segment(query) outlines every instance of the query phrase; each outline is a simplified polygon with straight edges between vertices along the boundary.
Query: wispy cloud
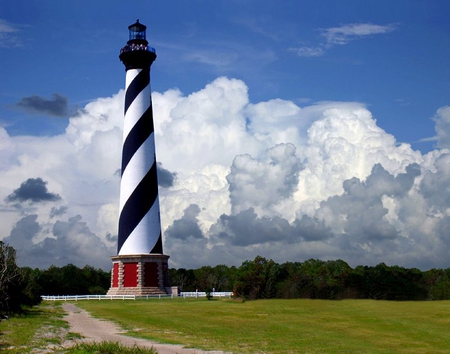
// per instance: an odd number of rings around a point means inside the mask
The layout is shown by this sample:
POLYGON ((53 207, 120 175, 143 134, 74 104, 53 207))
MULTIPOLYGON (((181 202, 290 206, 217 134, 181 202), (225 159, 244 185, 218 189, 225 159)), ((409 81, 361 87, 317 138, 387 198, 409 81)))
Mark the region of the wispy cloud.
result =
POLYGON ((388 33, 396 29, 397 26, 393 24, 389 25, 377 25, 369 23, 365 23, 361 24, 352 24, 346 25, 339 27, 335 27, 321 30, 322 34, 326 39, 327 44, 331 46, 334 45, 344 45, 354 40, 377 34, 381 34, 388 33))
POLYGON ((429 137, 420 139, 414 142, 420 142, 418 143, 424 142, 422 143, 431 142, 435 142, 439 140, 439 137, 437 136, 432 136, 434 137, 429 137))
POLYGON ((205 50, 195 50, 197 51, 192 51, 183 57, 186 61, 209 65, 214 67, 218 67, 222 68, 227 67, 233 63, 236 59, 238 55, 228 52, 228 53, 224 51, 220 52, 211 51, 205 50))
POLYGON ((272 31, 268 30, 267 21, 263 20, 264 19, 246 18, 240 18, 235 20, 235 22, 242 25, 246 27, 251 31, 258 34, 262 35, 272 40, 278 41, 279 39, 279 35, 278 35, 272 31))
POLYGON ((287 50, 294 52, 300 57, 315 57, 322 56, 325 52, 324 48, 320 47, 301 47, 297 48, 290 48, 287 50))
POLYGON ((288 50, 294 52, 301 57, 317 57, 325 54, 326 50, 336 45, 344 45, 354 40, 365 38, 373 35, 389 33, 397 28, 397 25, 393 24, 387 25, 379 25, 368 23, 361 23, 357 24, 350 24, 339 27, 335 27, 323 29, 320 29, 321 35, 325 40, 325 42, 320 43, 316 46, 310 47, 306 46, 289 48, 288 50))
POLYGON ((19 30, 13 25, 7 21, 3 19, 0 19, 0 47, 18 47, 22 46, 22 44, 18 36, 16 35, 19 30))

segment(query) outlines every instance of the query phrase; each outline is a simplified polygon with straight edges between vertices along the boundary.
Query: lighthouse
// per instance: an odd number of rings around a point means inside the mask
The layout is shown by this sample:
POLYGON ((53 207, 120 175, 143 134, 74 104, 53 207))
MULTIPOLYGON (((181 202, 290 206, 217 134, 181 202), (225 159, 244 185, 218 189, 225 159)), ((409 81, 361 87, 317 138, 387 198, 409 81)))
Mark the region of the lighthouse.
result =
POLYGON ((157 56, 154 48, 150 47, 146 38, 146 26, 137 21, 129 27, 129 39, 126 45, 121 49, 119 57, 125 67, 126 74, 125 83, 126 88, 124 104, 124 114, 119 213, 117 255, 112 257, 111 287, 107 294, 112 295, 132 294, 138 296, 165 293, 168 286, 168 256, 163 254, 163 250, 158 192, 157 169, 150 81, 150 68, 157 56))

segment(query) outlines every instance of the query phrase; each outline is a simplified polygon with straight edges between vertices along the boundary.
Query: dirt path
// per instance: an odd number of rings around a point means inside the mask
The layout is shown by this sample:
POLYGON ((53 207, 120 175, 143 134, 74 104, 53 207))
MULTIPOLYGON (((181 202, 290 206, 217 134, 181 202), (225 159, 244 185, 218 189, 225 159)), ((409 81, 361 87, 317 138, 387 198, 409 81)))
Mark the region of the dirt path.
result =
POLYGON ((194 353, 199 354, 201 353, 220 354, 224 353, 219 351, 210 351, 206 352, 200 350, 183 348, 181 345, 176 345, 162 344, 143 339, 128 337, 122 333, 127 333, 121 329, 114 323, 93 318, 87 311, 81 309, 74 304, 67 302, 63 304, 63 308, 67 313, 64 319, 70 324, 70 332, 77 333, 85 338, 76 341, 97 342, 106 341, 119 342, 124 345, 129 346, 136 346, 144 348, 148 348, 153 347, 157 350, 159 354, 175 354, 194 353))

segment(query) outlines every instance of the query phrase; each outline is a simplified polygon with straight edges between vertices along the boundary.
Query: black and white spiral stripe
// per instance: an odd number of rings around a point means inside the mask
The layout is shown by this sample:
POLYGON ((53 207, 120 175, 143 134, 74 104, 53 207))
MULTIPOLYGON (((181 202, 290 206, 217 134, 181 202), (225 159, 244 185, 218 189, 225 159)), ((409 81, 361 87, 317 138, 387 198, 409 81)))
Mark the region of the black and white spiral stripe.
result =
POLYGON ((163 254, 162 245, 156 164, 154 131, 150 84, 150 67, 126 70, 125 116, 123 136, 122 167, 122 176, 120 190, 120 209, 118 243, 118 255, 124 255, 150 253, 163 254))

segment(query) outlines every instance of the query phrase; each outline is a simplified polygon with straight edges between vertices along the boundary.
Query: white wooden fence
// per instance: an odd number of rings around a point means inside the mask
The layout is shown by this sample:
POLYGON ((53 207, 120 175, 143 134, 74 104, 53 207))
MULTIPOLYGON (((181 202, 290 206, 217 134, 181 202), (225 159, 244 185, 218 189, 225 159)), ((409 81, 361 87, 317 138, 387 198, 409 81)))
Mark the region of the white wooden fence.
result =
MULTIPOLYGON (((206 292, 181 292, 179 296, 182 297, 186 298, 187 297, 198 297, 196 298, 202 297, 206 297, 206 292)), ((220 297, 218 298, 227 297, 232 297, 233 293, 234 292, 212 292, 210 293, 212 297, 220 297)))
MULTIPOLYGON (((45 295, 41 296, 42 300, 49 301, 68 301, 91 300, 122 300, 151 299, 156 299, 169 298, 173 299, 175 297, 173 294, 163 295, 157 294, 159 295, 147 295, 143 296, 127 295, 45 295)), ((206 292, 183 292, 178 295, 178 297, 184 297, 182 298, 190 297, 194 297, 198 298, 202 297, 206 297, 206 292)), ((220 298, 225 297, 231 297, 233 293, 231 292, 211 292, 211 296, 220 298)))

